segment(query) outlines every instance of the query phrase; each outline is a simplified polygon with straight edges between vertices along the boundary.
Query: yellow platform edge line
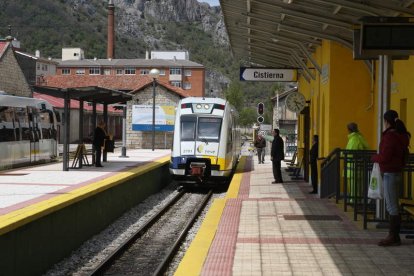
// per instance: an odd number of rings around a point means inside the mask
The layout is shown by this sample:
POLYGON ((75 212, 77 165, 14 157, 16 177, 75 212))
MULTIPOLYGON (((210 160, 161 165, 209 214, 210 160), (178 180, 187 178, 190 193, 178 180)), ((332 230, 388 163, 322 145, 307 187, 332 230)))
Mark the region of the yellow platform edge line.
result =
POLYGON ((134 177, 141 175, 164 165, 169 162, 171 156, 166 156, 155 160, 147 164, 133 168, 127 171, 116 173, 109 177, 87 185, 58 196, 30 205, 18 210, 11 212, 0 217, 0 235, 4 234, 20 227, 28 223, 75 203, 118 185, 134 177))
POLYGON ((229 198, 237 198, 245 165, 246 159, 247 158, 243 157, 240 160, 235 173, 229 187, 226 197, 222 199, 215 199, 212 204, 205 217, 201 226, 174 274, 176 276, 200 275, 202 267, 204 263, 218 227, 226 203, 229 198))

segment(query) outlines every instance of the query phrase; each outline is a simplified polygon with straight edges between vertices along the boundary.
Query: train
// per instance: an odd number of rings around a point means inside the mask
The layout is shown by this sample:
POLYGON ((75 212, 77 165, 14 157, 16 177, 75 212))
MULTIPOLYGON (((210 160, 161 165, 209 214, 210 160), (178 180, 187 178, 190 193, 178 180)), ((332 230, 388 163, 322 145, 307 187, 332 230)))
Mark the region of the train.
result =
POLYGON ((238 123, 239 115, 232 105, 226 100, 218 98, 188 97, 180 100, 176 109, 173 142, 169 170, 174 180, 178 181, 184 186, 188 186, 192 185, 197 186, 204 185, 208 186, 227 182, 231 176, 235 169, 240 156, 241 146, 241 135, 238 123))
POLYGON ((57 142, 56 138, 57 130, 56 128, 57 124, 53 106, 46 101, 33 98, 14 96, 0 93, 0 170, 3 170, 17 167, 53 161, 57 158, 57 142))

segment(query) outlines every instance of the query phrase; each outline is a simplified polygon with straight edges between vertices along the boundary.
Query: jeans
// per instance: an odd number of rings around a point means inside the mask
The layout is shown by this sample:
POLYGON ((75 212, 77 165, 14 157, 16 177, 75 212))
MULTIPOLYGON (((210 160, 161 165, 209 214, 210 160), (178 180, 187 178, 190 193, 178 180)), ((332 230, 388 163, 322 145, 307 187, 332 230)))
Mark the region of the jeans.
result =
POLYGON ((264 162, 265 150, 265 148, 257 148, 257 151, 259 163, 262 162, 264 162))
POLYGON ((384 193, 384 197, 386 205, 386 208, 388 212, 391 216, 394 216, 399 215, 399 205, 398 201, 399 197, 399 188, 402 180, 402 176, 401 173, 384 173, 383 178, 384 193))

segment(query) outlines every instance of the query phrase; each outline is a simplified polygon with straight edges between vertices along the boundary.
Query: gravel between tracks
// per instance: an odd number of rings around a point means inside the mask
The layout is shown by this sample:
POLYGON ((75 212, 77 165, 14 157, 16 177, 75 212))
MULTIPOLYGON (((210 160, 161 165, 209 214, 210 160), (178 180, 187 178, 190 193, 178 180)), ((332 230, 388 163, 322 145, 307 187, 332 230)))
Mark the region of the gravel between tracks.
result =
MULTIPOLYGON (((177 185, 172 183, 160 192, 151 196, 141 203, 130 210, 104 230, 87 241, 80 247, 76 250, 68 257, 56 264, 48 271, 44 275, 48 276, 73 275, 88 275, 91 270, 95 267, 97 263, 105 258, 110 254, 111 250, 124 241, 136 230, 140 227, 156 212, 177 193, 177 185)), ((191 229, 172 264, 167 274, 172 276, 180 261, 198 230, 202 222, 205 215, 211 204, 211 199, 205 210, 191 229)), ((225 193, 214 194, 212 199, 224 197, 225 193)))

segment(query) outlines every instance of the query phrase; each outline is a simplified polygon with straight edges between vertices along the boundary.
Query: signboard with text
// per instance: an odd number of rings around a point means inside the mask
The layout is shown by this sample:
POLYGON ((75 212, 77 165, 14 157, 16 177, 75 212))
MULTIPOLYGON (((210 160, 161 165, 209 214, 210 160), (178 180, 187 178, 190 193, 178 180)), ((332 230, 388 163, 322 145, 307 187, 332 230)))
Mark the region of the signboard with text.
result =
POLYGON ((245 81, 251 81, 274 82, 286 82, 297 81, 297 69, 287 69, 265 68, 260 67, 256 68, 252 68, 242 67, 240 69, 240 80, 245 81))
MULTIPOLYGON (((152 131, 153 117, 153 112, 152 105, 132 105, 132 130, 137 131, 152 131)), ((161 106, 155 105, 155 131, 173 131, 174 127, 175 117, 175 106, 161 106)))

